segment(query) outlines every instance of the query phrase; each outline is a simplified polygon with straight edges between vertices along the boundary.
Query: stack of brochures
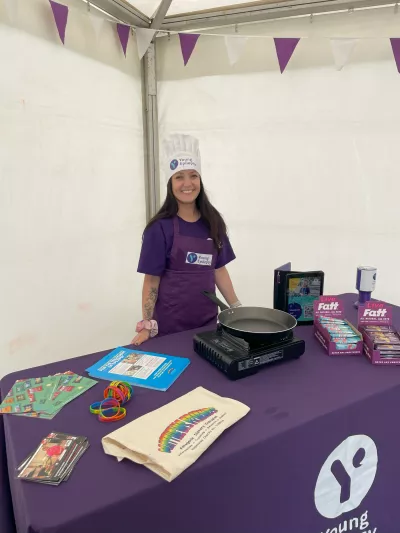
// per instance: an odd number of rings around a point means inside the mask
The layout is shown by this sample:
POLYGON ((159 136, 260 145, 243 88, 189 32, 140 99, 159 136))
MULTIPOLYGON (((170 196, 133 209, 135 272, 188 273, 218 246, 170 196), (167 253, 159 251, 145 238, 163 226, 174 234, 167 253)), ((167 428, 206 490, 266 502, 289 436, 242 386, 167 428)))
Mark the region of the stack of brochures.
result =
POLYGON ((94 386, 97 382, 86 377, 81 376, 70 371, 64 373, 46 377, 38 377, 19 380, 15 382, 12 388, 7 394, 0 406, 0 414, 13 414, 21 416, 40 418, 51 419, 67 404, 94 386))
POLYGON ((23 480, 51 485, 58 485, 62 482, 68 480, 76 464, 82 456, 89 446, 88 438, 81 436, 73 436, 68 434, 53 432, 43 439, 40 444, 17 468, 17 477, 23 480))

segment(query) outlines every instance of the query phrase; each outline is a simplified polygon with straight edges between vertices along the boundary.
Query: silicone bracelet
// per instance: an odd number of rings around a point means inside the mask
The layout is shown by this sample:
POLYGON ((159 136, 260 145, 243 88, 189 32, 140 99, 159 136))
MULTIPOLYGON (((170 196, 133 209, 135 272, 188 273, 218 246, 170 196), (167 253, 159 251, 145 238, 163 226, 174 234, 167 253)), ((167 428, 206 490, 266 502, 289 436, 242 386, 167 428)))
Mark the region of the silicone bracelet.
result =
POLYGON ((133 394, 133 387, 129 383, 121 381, 113 381, 103 392, 104 399, 99 402, 95 402, 91 404, 89 409, 91 413, 97 415, 100 422, 107 422, 117 421, 126 417, 126 409, 121 406, 130 400, 133 394))
POLYGON ((102 408, 106 408, 119 407, 119 403, 116 399, 112 398, 108 398, 105 400, 100 401, 102 402, 96 402, 90 405, 90 412, 94 414, 100 414, 102 408), (105 405, 105 402, 107 402, 107 405, 105 405))
POLYGON ((100 403, 99 414, 99 420, 102 422, 106 422, 120 420, 126 416, 126 409, 121 407, 119 405, 110 407, 107 403, 115 399, 105 399, 100 403), (111 416, 107 416, 109 412, 112 412, 111 416), (102 408, 105 407, 105 409, 102 408))

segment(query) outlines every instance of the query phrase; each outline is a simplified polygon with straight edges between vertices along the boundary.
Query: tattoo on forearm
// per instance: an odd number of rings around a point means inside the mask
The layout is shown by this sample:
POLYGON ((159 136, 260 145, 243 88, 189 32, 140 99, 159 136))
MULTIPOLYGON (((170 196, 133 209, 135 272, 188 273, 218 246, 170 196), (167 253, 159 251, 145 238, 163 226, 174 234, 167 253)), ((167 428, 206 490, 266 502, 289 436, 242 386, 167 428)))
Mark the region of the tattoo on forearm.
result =
POLYGON ((158 295, 158 289, 154 287, 150 288, 150 289, 148 297, 144 305, 144 320, 148 320, 152 319, 154 310, 158 295))

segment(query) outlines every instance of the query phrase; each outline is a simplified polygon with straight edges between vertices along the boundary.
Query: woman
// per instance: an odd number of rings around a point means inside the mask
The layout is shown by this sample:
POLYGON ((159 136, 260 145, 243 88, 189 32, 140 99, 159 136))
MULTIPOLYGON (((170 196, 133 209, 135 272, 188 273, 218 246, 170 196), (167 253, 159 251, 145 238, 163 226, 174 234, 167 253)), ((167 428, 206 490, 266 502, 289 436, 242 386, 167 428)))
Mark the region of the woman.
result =
POLYGON ((149 223, 144 232, 138 272, 145 274, 142 296, 142 312, 143 320, 138 323, 132 344, 139 345, 155 335, 165 335, 205 326, 216 322, 218 310, 215 304, 203 295, 203 291, 215 292, 216 285, 231 307, 237 307, 241 305, 235 293, 226 265, 233 260, 235 256, 227 236, 226 226, 221 216, 208 199, 202 183, 199 147, 197 139, 184 135, 173 135, 165 145, 166 159, 167 196, 161 209, 149 223))

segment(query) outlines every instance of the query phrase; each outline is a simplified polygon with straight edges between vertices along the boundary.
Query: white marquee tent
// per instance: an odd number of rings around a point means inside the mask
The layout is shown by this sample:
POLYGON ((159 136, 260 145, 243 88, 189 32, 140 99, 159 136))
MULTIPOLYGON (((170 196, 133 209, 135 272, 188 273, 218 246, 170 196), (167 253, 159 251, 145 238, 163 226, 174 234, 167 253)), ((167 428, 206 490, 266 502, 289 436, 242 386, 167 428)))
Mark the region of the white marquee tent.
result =
POLYGON ((11 0, 0 0, 0 61, 3 69, 0 87, 0 175, 1 288, 0 375, 23 368, 129 343, 141 313, 141 277, 135 273, 145 221, 155 210, 165 187, 158 165, 158 140, 173 131, 191 133, 201 140, 204 181, 213 201, 225 216, 237 259, 229 268, 240 299, 248 305, 272 305, 272 270, 290 260, 296 269, 324 269, 327 293, 353 292, 357 264, 373 264, 379 268, 376 296, 400 305, 400 289, 392 275, 399 253, 399 225, 400 109, 398 97, 400 82, 389 39, 400 36, 400 17, 394 4, 378 6, 379 0, 343 0, 240 3, 234 0, 131 0, 59 0, 70 7, 65 45, 61 44, 47 0, 11 0), (115 29, 116 20, 137 28, 152 28, 158 31, 144 59, 140 63, 133 35, 124 58, 115 29), (272 37, 296 37, 301 39, 283 75, 279 70, 272 37), (349 63, 340 71, 335 69, 330 39, 358 39, 349 63), (177 32, 201 33, 188 65, 184 67, 177 32), (245 37, 242 55, 233 66, 228 61, 226 36, 245 37))

